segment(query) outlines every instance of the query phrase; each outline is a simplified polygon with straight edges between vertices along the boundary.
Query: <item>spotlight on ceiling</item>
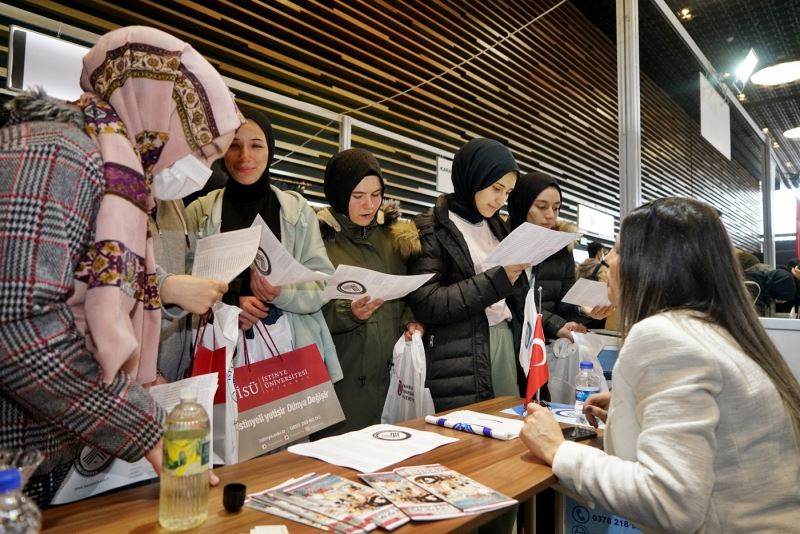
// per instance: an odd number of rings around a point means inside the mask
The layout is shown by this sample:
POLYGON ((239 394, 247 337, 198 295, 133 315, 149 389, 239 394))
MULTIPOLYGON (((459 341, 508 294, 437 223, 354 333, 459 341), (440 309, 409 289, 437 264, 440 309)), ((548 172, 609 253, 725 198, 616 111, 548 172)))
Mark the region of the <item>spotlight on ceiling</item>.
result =
POLYGON ((745 93, 738 93, 736 96, 738 101, 744 103, 745 101, 746 103, 748 99, 745 93))
POLYGON ((747 83, 757 64, 759 59, 753 48, 751 48, 745 58, 737 67, 735 71, 737 82, 742 84, 742 88, 747 83))
POLYGON ((751 80, 753 84, 764 86, 771 86, 789 83, 800 79, 800 61, 792 61, 778 64, 763 68, 751 76, 751 80))
POLYGON ((693 15, 690 9, 688 7, 682 9, 677 12, 677 15, 681 20, 686 21, 690 21, 693 19, 693 15))
POLYGON ((797 127, 792 129, 788 130, 783 133, 783 136, 788 139, 800 139, 800 127, 797 127))

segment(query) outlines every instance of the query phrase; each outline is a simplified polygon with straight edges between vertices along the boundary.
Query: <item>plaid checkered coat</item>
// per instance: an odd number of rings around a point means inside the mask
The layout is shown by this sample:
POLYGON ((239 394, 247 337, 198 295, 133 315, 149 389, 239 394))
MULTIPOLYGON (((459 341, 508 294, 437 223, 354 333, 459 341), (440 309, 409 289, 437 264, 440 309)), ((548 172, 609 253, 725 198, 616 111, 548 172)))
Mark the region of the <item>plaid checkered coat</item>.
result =
POLYGON ((83 118, 80 111, 41 94, 22 95, 9 104, 10 114, 0 118, 0 306, 0 447, 41 449, 46 458, 38 473, 42 474, 72 460, 84 443, 131 462, 140 458, 161 438, 164 413, 140 385, 120 371, 110 384, 104 383, 102 370, 84 344, 66 300, 73 293, 74 271, 83 251, 92 243, 94 221, 104 189, 103 164, 96 146, 82 130, 83 118))

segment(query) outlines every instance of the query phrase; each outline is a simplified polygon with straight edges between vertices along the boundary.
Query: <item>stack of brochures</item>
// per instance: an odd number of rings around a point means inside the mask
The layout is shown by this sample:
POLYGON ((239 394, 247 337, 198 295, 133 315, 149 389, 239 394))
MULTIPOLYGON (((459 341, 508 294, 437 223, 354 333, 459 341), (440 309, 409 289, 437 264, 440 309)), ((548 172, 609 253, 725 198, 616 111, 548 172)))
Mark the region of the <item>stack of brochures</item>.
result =
POLYGON ((518 502, 464 475, 438 464, 398 468, 391 472, 368 473, 359 475, 369 487, 334 475, 318 475, 311 473, 297 479, 291 479, 278 486, 250 496, 246 505, 251 508, 328 531, 346 534, 367 532, 379 527, 390 531, 412 520, 423 521, 454 518, 503 508, 518 502))

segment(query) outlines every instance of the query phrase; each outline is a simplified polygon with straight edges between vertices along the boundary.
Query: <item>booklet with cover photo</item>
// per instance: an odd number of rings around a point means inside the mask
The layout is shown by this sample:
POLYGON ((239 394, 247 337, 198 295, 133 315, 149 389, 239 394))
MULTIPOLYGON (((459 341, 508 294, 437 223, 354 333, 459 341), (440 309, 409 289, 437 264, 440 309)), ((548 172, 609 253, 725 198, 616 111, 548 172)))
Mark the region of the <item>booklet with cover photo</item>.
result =
POLYGON ((375 473, 362 474, 358 476, 413 520, 420 521, 426 521, 455 518, 467 515, 465 512, 446 502, 441 498, 429 492, 395 472, 377 472, 375 473))
POLYGON ((517 504, 516 500, 487 487, 464 475, 439 464, 402 467, 393 470, 397 473, 447 502, 466 512, 471 513, 485 512, 517 504))
POLYGON ((326 474, 283 487, 280 491, 269 492, 273 496, 368 531, 378 527, 388 530, 392 530, 408 522, 409 518, 376 491, 368 486, 334 475, 326 474))

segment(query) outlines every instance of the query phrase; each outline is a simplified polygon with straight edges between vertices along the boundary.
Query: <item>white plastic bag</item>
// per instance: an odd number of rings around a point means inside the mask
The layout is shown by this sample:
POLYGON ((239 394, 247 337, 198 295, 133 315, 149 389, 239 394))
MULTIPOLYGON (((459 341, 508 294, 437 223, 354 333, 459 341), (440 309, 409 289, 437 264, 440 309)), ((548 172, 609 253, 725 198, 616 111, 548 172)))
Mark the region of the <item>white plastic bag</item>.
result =
POLYGON ((602 351, 612 347, 618 350, 619 338, 592 333, 584 334, 573 332, 574 344, 565 339, 558 339, 548 346, 548 364, 549 378, 548 385, 552 403, 572 404, 575 400, 575 378, 579 371, 579 362, 584 361, 589 361, 593 363, 595 372, 601 377, 601 391, 609 390, 609 386, 604 376, 604 371, 610 372, 610 369, 604 370, 600 363, 598 356, 602 351))
POLYGON ((238 324, 239 308, 217 301, 212 308, 214 320, 200 330, 200 338, 197 344, 212 350, 224 348, 224 375, 218 382, 218 389, 225 389, 225 394, 221 401, 218 395, 215 399, 213 411, 209 416, 212 421, 213 456, 212 460, 214 464, 234 464, 238 455, 238 433, 230 431, 238 414, 238 407, 235 394, 235 386, 233 374, 233 356, 239 335, 238 324))
POLYGON ((406 342, 403 334, 395 345, 393 353, 393 364, 390 375, 390 383, 381 418, 381 424, 392 424, 433 414, 435 410, 429 388, 425 388, 426 370, 426 362, 423 342, 420 333, 414 332, 411 342, 406 342))

